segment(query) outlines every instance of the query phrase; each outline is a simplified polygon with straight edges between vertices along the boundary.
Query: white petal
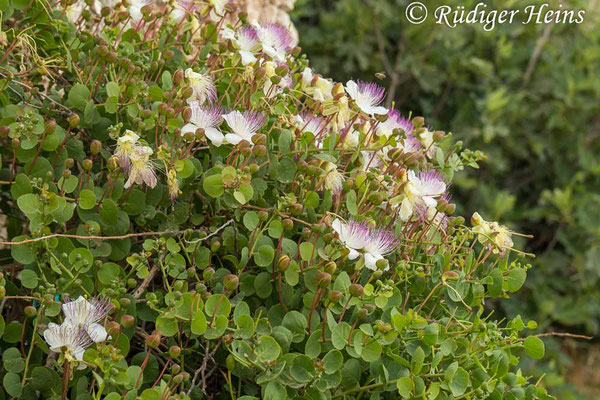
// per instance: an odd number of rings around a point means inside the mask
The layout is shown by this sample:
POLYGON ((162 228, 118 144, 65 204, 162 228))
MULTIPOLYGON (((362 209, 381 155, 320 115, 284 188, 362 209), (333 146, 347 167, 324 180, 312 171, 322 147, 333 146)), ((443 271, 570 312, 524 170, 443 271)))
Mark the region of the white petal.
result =
POLYGON ((195 133, 198 128, 197 126, 191 123, 187 123, 181 130, 181 134, 182 136, 186 133, 190 132, 195 133))
POLYGON ((233 133, 229 133, 225 135, 225 139, 228 143, 236 145, 237 144, 243 140, 244 140, 241 136, 233 133))
POLYGON ((89 336, 93 341, 97 343, 102 342, 106 340, 108 336, 106 329, 101 325, 97 323, 94 323, 89 325, 86 329, 87 332, 89 336))
POLYGON ((243 50, 240 50, 239 53, 241 57, 242 64, 246 66, 247 65, 256 62, 256 58, 252 52, 243 50))
POLYGON ((437 202, 436 201, 433 197, 427 196, 423 196, 422 199, 425 204, 430 208, 434 208, 437 206, 437 202))
POLYGON ((343 234, 343 229, 344 225, 340 219, 338 218, 336 218, 333 222, 331 226, 332 226, 332 228, 340 237, 341 238, 343 234))
POLYGON ((360 253, 356 250, 351 248, 347 248, 349 249, 348 259, 353 260, 359 257, 360 255, 360 253))
POLYGON ((411 202, 407 199, 404 199, 401 204, 399 216, 405 222, 409 220, 412 215, 413 211, 413 207, 411 202))
POLYGON ((378 260, 384 258, 380 255, 375 255, 368 253, 366 253, 364 257, 365 259, 365 266, 369 269, 373 270, 374 271, 378 270, 376 264, 378 260))
POLYGON ((206 128, 205 131, 205 136, 217 147, 221 146, 225 138, 225 137, 218 129, 214 128, 206 128))
POLYGON ((346 84, 346 92, 355 100, 358 94, 358 85, 353 80, 349 80, 346 84))

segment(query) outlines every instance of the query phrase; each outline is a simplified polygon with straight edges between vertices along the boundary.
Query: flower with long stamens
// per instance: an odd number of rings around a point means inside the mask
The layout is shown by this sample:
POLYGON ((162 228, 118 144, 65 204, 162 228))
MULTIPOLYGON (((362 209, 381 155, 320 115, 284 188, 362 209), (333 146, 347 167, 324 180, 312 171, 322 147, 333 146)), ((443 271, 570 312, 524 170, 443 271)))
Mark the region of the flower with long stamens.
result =
POLYGON ((326 120, 311 113, 304 112, 299 115, 296 115, 293 120, 294 126, 303 133, 309 132, 313 134, 315 138, 314 143, 316 147, 321 148, 324 140, 325 133, 328 129, 327 122, 326 120))
POLYGON ((352 219, 347 223, 342 222, 341 220, 336 218, 331 225, 334 231, 337 233, 340 240, 346 247, 349 251, 348 258, 354 260, 360 256, 359 250, 362 250, 366 244, 366 238, 370 230, 369 226, 363 223, 358 222, 352 219))
POLYGON ((415 211, 417 207, 423 205, 431 208, 435 208, 437 204, 437 199, 446 192, 447 186, 444 180, 437 171, 422 171, 417 175, 411 170, 407 173, 408 179, 404 188, 404 196, 400 208, 400 216, 403 221, 408 221, 415 211))
MULTIPOLYGON (((394 251, 400 244, 398 237, 391 231, 384 229, 378 229, 372 228, 365 223, 359 222, 352 219, 347 223, 342 222, 339 218, 332 222, 332 227, 338 234, 339 238, 349 251, 348 258, 352 260, 358 257, 363 253, 366 267, 372 270, 377 270, 377 261, 394 251)), ((390 269, 387 266, 385 270, 390 269)))
POLYGON ((385 93, 385 89, 377 84, 351 80, 346 83, 346 91, 350 97, 351 97, 362 112, 371 116, 376 115, 374 114, 381 115, 385 114, 389 111, 384 107, 380 105, 383 100, 385 93))
POLYGON ((257 59, 255 55, 260 49, 260 39, 256 29, 248 25, 244 25, 236 31, 226 28, 223 33, 223 37, 226 39, 231 39, 238 50, 243 65, 247 65, 255 63, 257 59))
MULTIPOLYGON (((397 236, 391 231, 384 229, 374 229, 376 230, 371 230, 367 236, 366 244, 364 248, 364 252, 365 266, 374 271, 378 269, 377 264, 378 261, 385 258, 385 256, 391 253, 399 246, 400 242, 397 236)), ((384 270, 388 270, 389 266, 385 266, 384 270)))
POLYGON ((203 105, 206 101, 213 102, 217 99, 217 94, 215 86, 212 79, 209 75, 195 72, 190 68, 185 70, 185 75, 192 89, 192 96, 187 100, 188 102, 197 101, 203 105))
POLYGON ((105 319, 112 308, 112 304, 106 300, 100 299, 92 299, 90 302, 81 296, 73 301, 65 301, 62 306, 62 310, 65 316, 65 323, 78 327, 86 331, 91 340, 95 342, 104 342, 108 337, 107 331, 99 322, 105 319))
POLYGON ((190 103, 191 113, 189 121, 181 130, 181 134, 182 136, 189 132, 195 133, 199 129, 203 129, 206 137, 217 147, 221 146, 225 138, 222 132, 217 128, 221 123, 223 119, 222 115, 223 109, 217 106, 202 106, 197 102, 195 101, 190 103))
POLYGON ((235 110, 227 114, 223 115, 223 117, 229 126, 232 132, 225 135, 225 139, 228 143, 236 145, 237 144, 244 140, 252 144, 251 137, 263 126, 266 121, 266 116, 260 113, 247 110, 247 111, 242 112, 235 110))
POLYGON ((85 368, 85 364, 81 363, 85 349, 91 345, 92 341, 85 330, 75 325, 66 322, 60 325, 53 323, 49 323, 47 328, 43 333, 44 338, 52 352, 58 353, 63 352, 66 360, 77 363, 79 369, 85 368))
POLYGON ((362 159, 362 167, 365 171, 371 168, 380 168, 383 164, 382 158, 383 158, 385 153, 385 149, 379 151, 364 151, 366 150, 361 151, 362 159))
POLYGON ((383 136, 387 138, 391 137, 395 129, 400 129, 406 133, 404 134, 410 134, 414 130, 414 126, 412 125, 411 121, 405 118, 396 110, 391 110, 388 114, 387 119, 377 125, 376 132, 378 136, 383 136))
POLYGON ((261 25, 255 21, 253 25, 261 41, 263 52, 275 60, 281 62, 285 61, 286 53, 292 49, 295 44, 295 40, 291 33, 287 28, 280 24, 271 22, 261 25))
POLYGON ((128 172, 130 167, 130 158, 134 151, 137 146, 139 136, 131 130, 126 130, 122 136, 117 139, 117 147, 115 151, 115 155, 119 162, 120 167, 122 168, 124 172, 128 172))
POLYGON ((154 170, 154 166, 152 162, 149 158, 153 153, 153 150, 147 146, 137 146, 130 157, 131 164, 128 179, 123 188, 129 188, 135 183, 139 185, 145 183, 148 187, 153 188, 157 185, 157 178, 154 170))

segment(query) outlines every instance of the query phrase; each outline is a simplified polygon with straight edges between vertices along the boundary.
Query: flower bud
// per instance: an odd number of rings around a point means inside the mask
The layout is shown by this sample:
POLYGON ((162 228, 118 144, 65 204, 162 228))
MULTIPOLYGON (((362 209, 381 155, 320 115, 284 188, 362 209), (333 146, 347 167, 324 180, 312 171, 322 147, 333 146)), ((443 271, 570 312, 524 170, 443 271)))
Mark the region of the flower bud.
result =
POLYGON ((267 141, 267 136, 264 134, 254 134, 251 139, 254 144, 259 145, 265 145, 267 141))
POLYGON ((362 319, 368 315, 368 310, 364 307, 357 310, 356 315, 357 319, 362 319))
POLYGON ((229 371, 231 371, 235 369, 236 365, 236 361, 234 357, 230 354, 229 354, 226 359, 226 366, 229 371))
POLYGON ((6 138, 10 132, 10 130, 9 126, 3 125, 4 126, 0 126, 0 138, 6 138))
POLYGON ((442 275, 442 281, 445 282, 448 280, 457 280, 459 277, 458 273, 454 271, 445 271, 442 275))
POLYGON ((111 156, 113 157, 109 158, 107 163, 109 171, 114 171, 118 169, 119 168, 119 164, 118 159, 116 156, 111 156))
POLYGON ((334 261, 329 261, 326 265, 325 264, 324 271, 331 275, 333 275, 335 272, 337 268, 337 266, 335 262, 334 261))
POLYGON ((159 331, 154 331, 153 333, 146 338, 145 343, 148 347, 155 349, 157 349, 160 344, 161 340, 161 336, 159 331))
POLYGON ((445 136, 445 132, 441 131, 435 131, 433 135, 433 139, 436 143, 441 141, 443 140, 445 136))
POLYGON ((325 272, 321 272, 316 275, 318 285, 319 287, 324 288, 328 287, 331 282, 331 275, 325 272))
POLYGON ((72 168, 74 165, 74 160, 71 158, 66 158, 64 162, 64 167, 68 169, 72 168))
POLYGON ((226 290, 230 292, 232 292, 236 290, 238 286, 239 282, 239 278, 235 275, 231 274, 227 275, 223 278, 223 284, 226 290))
POLYGON ((90 150, 92 155, 96 155, 99 154, 102 148, 102 143, 98 140, 94 139, 90 144, 90 150))
POLYGON ((181 348, 178 346, 174 345, 169 348, 169 356, 172 358, 178 358, 181 352, 181 348))
POLYGON ((211 252, 216 252, 220 249, 221 245, 221 242, 217 239, 216 239, 211 242, 210 247, 211 252))
POLYGON ((373 193, 369 196, 369 200, 373 205, 378 206, 383 203, 383 195, 380 193, 373 193))
POLYGON ((114 337, 115 336, 119 333, 120 329, 120 324, 115 321, 111 321, 107 323, 106 323, 105 327, 107 332, 109 335, 114 337))
POLYGON ((126 314, 121 317, 121 322, 122 326, 126 329, 130 328, 134 325, 135 321, 135 317, 131 315, 126 314))
POLYGON ((210 281, 212 278, 215 272, 215 270, 211 267, 207 267, 203 272, 203 277, 204 281, 210 281))
POLYGON ((425 121, 423 117, 415 117, 414 119, 413 117, 412 123, 415 128, 415 129, 419 129, 425 125, 425 121))
POLYGON ((447 214, 452 215, 456 210, 456 204, 448 204, 445 211, 447 214))
POLYGON ((337 303, 342 299, 343 295, 343 294, 341 291, 337 290, 330 290, 328 294, 328 299, 333 303, 337 303))
POLYGON ((78 126, 80 122, 80 118, 78 114, 74 113, 72 113, 69 117, 69 124, 71 128, 74 128, 78 126))
POLYGON ((188 86, 185 86, 181 91, 182 97, 186 99, 190 98, 193 94, 193 88, 188 86))
POLYGON ((362 285, 355 283, 356 284, 352 284, 349 289, 350 294, 354 297, 361 297, 363 293, 364 289, 362 285))
POLYGON ((47 134, 51 134, 55 131, 56 125, 56 121, 52 119, 53 120, 46 121, 44 125, 45 131, 47 134))
POLYGON ((256 78, 259 79, 263 78, 266 74, 266 68, 262 67, 258 68, 257 67, 255 74, 256 78))
POLYGON ((280 272, 284 272, 288 269, 291 262, 291 261, 288 255, 281 255, 278 261, 278 269, 280 272))
POLYGON ((253 148, 252 152, 255 156, 260 158, 265 156, 267 152, 266 146, 262 145, 257 145, 253 148))
POLYGON ((93 163, 91 159, 84 159, 82 162, 82 167, 87 171, 91 170, 93 163))
POLYGON ((387 259, 383 258, 376 261, 376 266, 380 271, 385 270, 388 268, 389 268, 389 263, 387 259))
POLYGON ((33 306, 27 306, 26 308, 25 306, 24 313, 25 315, 30 318, 35 316, 36 314, 37 316, 37 311, 35 307, 33 306))
POLYGON ((295 46, 291 51, 292 56, 294 57, 298 57, 298 54, 299 56, 302 50, 301 47, 297 46, 295 46))
POLYGON ((293 229, 294 225, 294 221, 288 218, 289 219, 285 219, 282 221, 282 225, 285 231, 289 231, 293 229))

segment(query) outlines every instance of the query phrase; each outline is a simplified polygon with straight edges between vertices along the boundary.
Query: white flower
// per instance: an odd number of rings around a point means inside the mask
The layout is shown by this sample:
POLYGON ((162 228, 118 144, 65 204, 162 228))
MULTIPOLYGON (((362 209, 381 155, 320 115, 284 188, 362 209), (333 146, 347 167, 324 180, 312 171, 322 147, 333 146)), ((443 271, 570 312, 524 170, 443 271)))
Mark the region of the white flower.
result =
POLYGON ((418 206, 425 206, 431 208, 435 208, 437 204, 437 199, 445 193, 447 186, 441 176, 435 171, 421 171, 418 176, 412 170, 408 170, 408 181, 404 189, 404 193, 405 197, 402 201, 400 209, 400 216, 403 221, 408 221, 415 211, 418 206))
POLYGON ((286 55, 287 52, 292 49, 295 44, 295 40, 289 30, 284 26, 277 23, 268 23, 261 26, 256 20, 253 25, 261 41, 263 52, 275 60, 281 62, 285 61, 286 55))
POLYGON ((222 121, 222 109, 219 107, 204 107, 195 101, 190 103, 191 111, 191 116, 189 122, 182 128, 181 133, 182 136, 189 132, 195 133, 198 128, 203 129, 205 135, 215 146, 219 147, 223 142, 225 137, 217 127, 222 121))
POLYGON ((378 136, 384 136, 389 139, 392 135, 394 130, 399 129, 403 130, 407 135, 411 133, 414 129, 414 127, 411 122, 411 121, 405 118, 396 110, 391 110, 388 114, 386 121, 382 122, 377 125, 376 132, 378 136))
POLYGON ((369 83, 358 81, 358 83, 352 80, 349 80, 346 85, 346 91, 354 101, 361 111, 371 116, 375 114, 381 115, 389 112, 386 108, 380 105, 384 97, 385 89, 374 83, 369 83))
POLYGON ((108 301, 94 299, 90 302, 81 296, 74 301, 68 301, 62 304, 62 308, 65 318, 65 323, 69 324, 84 330, 92 341, 97 342, 103 342, 109 337, 104 327, 98 323, 106 317, 112 306, 108 301))
POLYGON ((130 160, 131 164, 128 179, 123 188, 129 188, 135 183, 139 185, 145 183, 148 187, 153 188, 157 185, 157 178, 155 173, 153 164, 149 158, 153 153, 153 150, 147 146, 137 146, 132 154, 131 153, 130 160))
POLYGON ((192 101, 197 100, 200 104, 204 104, 207 100, 211 102, 216 101, 217 95, 216 89, 211 77, 207 75, 195 72, 191 68, 187 68, 185 72, 185 76, 188 80, 191 87, 193 91, 192 96, 188 100, 188 104, 192 101))
MULTIPOLYGON (((349 251, 348 258, 352 260, 357 258, 362 252, 364 255, 365 266, 374 271, 378 269, 377 265, 377 261, 394 251, 400 243, 396 235, 391 231, 384 229, 376 229, 372 228, 366 224, 351 220, 347 224, 336 218, 332 224, 334 231, 338 233, 339 238, 344 244, 349 251)), ((390 269, 387 265, 385 270, 390 269)))
POLYGON ((238 50, 238 52, 241 57, 241 61, 244 66, 255 63, 257 59, 255 55, 260 49, 260 40, 257 31, 252 27, 247 25, 240 28, 236 32, 226 27, 222 34, 225 39, 231 39, 238 50))
POLYGON ((266 120, 266 117, 260 113, 249 111, 240 112, 240 111, 235 110, 227 114, 223 115, 223 117, 233 132, 225 134, 225 139, 228 143, 236 145, 237 144, 244 140, 248 142, 252 145, 251 137, 262 127, 266 120))
MULTIPOLYGON (((48 343, 50 350, 57 353, 64 352, 66 359, 71 362, 77 362, 82 361, 85 350, 92 342, 85 330, 66 322, 60 325, 53 323, 49 323, 47 328, 43 334, 45 341, 48 343)), ((79 368, 85 368, 85 364, 78 363, 79 368)))

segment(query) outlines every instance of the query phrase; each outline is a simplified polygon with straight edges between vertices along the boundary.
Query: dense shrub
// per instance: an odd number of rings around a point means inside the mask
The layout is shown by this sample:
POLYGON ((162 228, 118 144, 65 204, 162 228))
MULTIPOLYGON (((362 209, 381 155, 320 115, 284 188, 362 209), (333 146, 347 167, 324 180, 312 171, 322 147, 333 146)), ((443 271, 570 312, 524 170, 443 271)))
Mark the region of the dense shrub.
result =
MULTIPOLYGON (((586 9, 585 22, 581 24, 528 25, 519 23, 500 25, 486 33, 480 25, 460 25, 452 29, 434 24, 431 18, 420 25, 411 25, 405 20, 404 9, 410 1, 358 0, 323 1, 299 0, 294 18, 300 33, 300 43, 317 69, 338 79, 358 78, 369 79, 381 71, 387 76, 381 83, 394 93, 397 107, 430 116, 427 122, 448 128, 468 146, 481 149, 490 157, 476 173, 462 174, 455 182, 455 198, 459 210, 479 209, 484 217, 501 218, 513 229, 531 232, 535 238, 524 243, 528 251, 537 253, 535 266, 523 292, 514 301, 502 303, 508 314, 523 313, 539 321, 541 328, 591 335, 597 334, 600 319, 598 255, 599 251, 600 169, 597 104, 600 99, 600 89, 596 74, 600 67, 598 12, 589 1, 564 2, 565 9, 586 9)), ((543 1, 522 2, 488 1, 488 10, 519 9, 531 4, 540 5, 543 1)), ((425 1, 431 12, 439 5, 463 6, 470 11, 478 1, 450 1, 425 1)), ((565 358, 560 356, 558 365, 565 367, 565 358)))
POLYGON ((522 288, 529 267, 524 253, 513 247, 513 232, 474 213, 469 224, 457 216, 447 191, 455 173, 478 164, 483 154, 464 149, 443 132, 429 130, 421 117, 406 119, 397 111, 381 106, 385 91, 375 84, 349 81, 343 86, 312 73, 285 27, 267 23, 248 25, 232 4, 94 3, 89 6, 14 0, 1 2, 4 55, 0 57, 1 204, 7 216, 8 248, 1 279, 0 333, 2 398, 137 399, 195 398, 242 399, 414 398, 441 399, 552 399, 540 384, 532 384, 516 367, 523 350, 532 358, 544 357, 544 342, 525 332, 537 325, 518 316, 498 322, 485 300, 506 297, 522 288))

